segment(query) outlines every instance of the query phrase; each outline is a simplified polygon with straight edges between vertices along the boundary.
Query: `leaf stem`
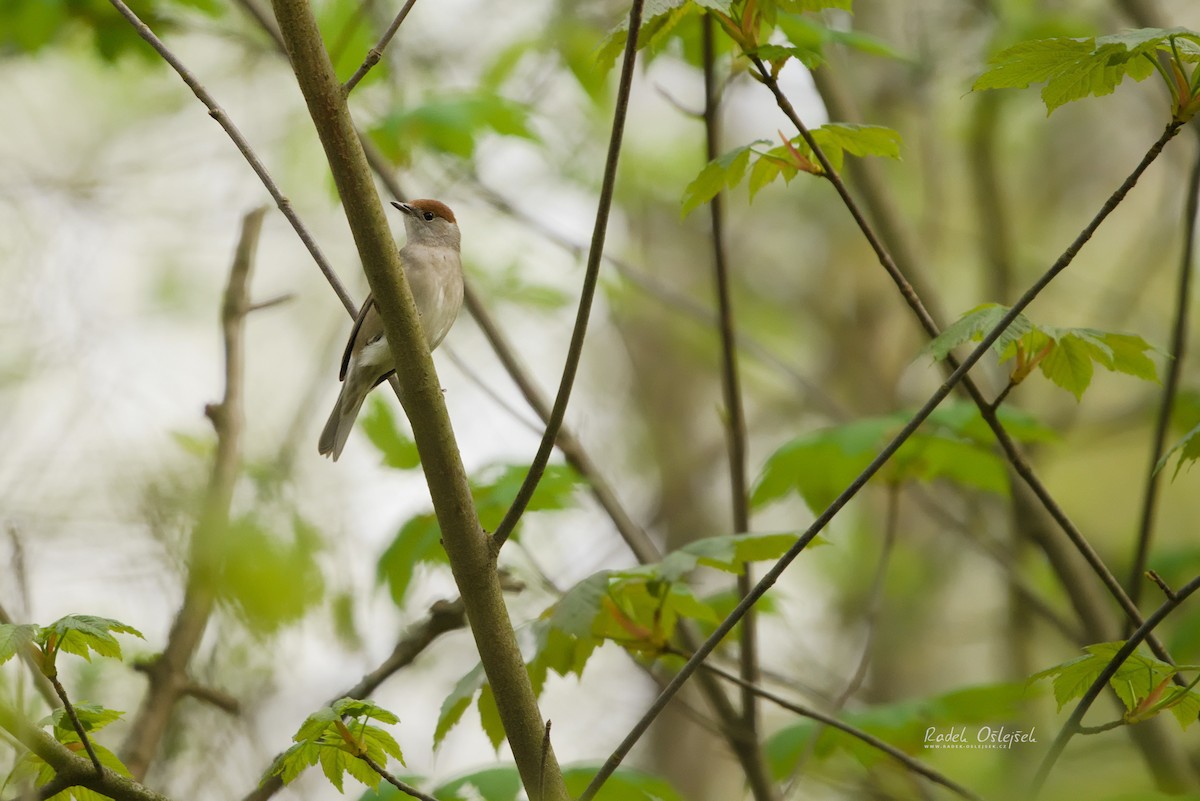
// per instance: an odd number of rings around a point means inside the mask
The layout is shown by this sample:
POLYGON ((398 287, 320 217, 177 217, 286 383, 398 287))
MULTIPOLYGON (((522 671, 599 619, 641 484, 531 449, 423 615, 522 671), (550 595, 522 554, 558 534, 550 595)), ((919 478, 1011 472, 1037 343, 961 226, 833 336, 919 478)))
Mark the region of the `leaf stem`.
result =
POLYGON ((421 801, 439 801, 434 797, 427 794, 399 779, 389 772, 366 753, 361 753, 356 756, 365 763, 396 789, 408 795, 421 801))

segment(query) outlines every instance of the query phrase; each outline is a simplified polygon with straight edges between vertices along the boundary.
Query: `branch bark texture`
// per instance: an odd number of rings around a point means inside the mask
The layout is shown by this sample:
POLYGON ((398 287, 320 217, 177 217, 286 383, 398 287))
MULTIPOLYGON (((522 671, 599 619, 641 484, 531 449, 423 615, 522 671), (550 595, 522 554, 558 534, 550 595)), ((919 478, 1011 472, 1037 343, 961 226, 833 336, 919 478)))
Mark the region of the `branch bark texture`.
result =
POLYGON ((569 798, 554 754, 543 754, 543 723, 507 612, 488 540, 480 526, 434 367, 369 167, 308 0, 273 0, 275 15, 293 67, 327 157, 371 289, 384 322, 388 342, 402 378, 402 404, 411 423, 452 571, 460 590, 485 671, 496 698, 498 710, 526 790, 534 800, 564 801, 569 798))

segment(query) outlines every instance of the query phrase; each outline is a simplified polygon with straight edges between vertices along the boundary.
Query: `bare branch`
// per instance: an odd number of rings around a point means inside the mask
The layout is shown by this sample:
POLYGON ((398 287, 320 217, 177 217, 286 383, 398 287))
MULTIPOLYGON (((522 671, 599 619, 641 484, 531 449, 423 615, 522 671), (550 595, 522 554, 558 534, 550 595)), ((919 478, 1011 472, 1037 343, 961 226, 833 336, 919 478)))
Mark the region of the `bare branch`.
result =
POLYGON ((1189 310, 1191 302, 1191 278, 1196 247, 1197 217, 1200 212, 1200 153, 1198 153, 1186 186, 1186 200, 1184 212, 1184 246, 1180 259, 1176 293, 1176 306, 1172 330, 1171 343, 1159 411, 1156 421, 1142 502, 1138 535, 1127 584, 1131 601, 1136 605, 1140 599, 1153 532, 1160 484, 1160 472, 1157 467, 1164 451, 1179 387, 1181 372, 1189 334, 1189 310))
POLYGON ((225 356, 224 394, 221 402, 207 408, 216 432, 217 444, 200 519, 190 535, 188 572, 183 602, 177 614, 162 654, 145 668, 150 682, 122 750, 123 761, 135 778, 144 777, 165 734, 176 702, 192 684, 186 669, 203 636, 215 602, 215 583, 222 552, 221 542, 228 523, 234 488, 240 471, 245 377, 244 322, 250 308, 249 285, 256 248, 266 208, 260 208, 245 215, 222 306, 221 317, 225 356))
MULTIPOLYGON (((295 212, 289 199, 284 196, 252 147, 224 110, 198 80, 137 15, 121 0, 110 0, 113 6, 175 71, 204 105, 209 109, 209 113, 225 131, 259 178, 314 259, 327 280, 351 316, 357 312, 358 304, 354 303, 309 231, 295 212)), ((277 32, 271 25, 265 25, 266 29, 277 36, 277 32)), ((247 5, 252 12, 257 9, 247 5)))
POLYGON ((558 391, 545 433, 525 478, 512 504, 491 538, 493 552, 498 553, 518 522, 543 475, 564 417, 581 356, 604 247, 630 95, 638 34, 641 27, 643 0, 633 0, 629 18, 627 41, 622 62, 611 133, 585 275, 577 314, 558 391))
POLYGON ((342 88, 345 93, 349 94, 365 76, 380 60, 384 51, 404 21, 416 0, 407 0, 378 42, 368 53, 363 63, 345 83, 342 88))

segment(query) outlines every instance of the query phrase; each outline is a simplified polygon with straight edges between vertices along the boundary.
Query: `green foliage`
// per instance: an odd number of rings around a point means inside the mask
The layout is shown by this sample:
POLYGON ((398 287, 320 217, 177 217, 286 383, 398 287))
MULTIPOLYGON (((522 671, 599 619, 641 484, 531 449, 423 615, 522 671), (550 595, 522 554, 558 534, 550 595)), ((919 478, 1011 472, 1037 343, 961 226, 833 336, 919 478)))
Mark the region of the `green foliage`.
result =
MULTIPOLYGON (((823 170, 803 138, 797 137, 767 151, 755 147, 770 144, 764 139, 732 150, 711 161, 685 189, 681 209, 685 216, 724 189, 732 189, 742 182, 749 166, 749 195, 751 200, 763 188, 781 177, 789 183, 800 171, 822 176, 823 170)), ((879 126, 830 123, 813 130, 811 135, 836 171, 841 169, 845 155, 899 158, 901 140, 897 131, 879 126)))
MULTIPOLYGON (((613 773, 594 797, 598 801, 683 801, 683 796, 666 780, 648 773, 632 769, 622 768, 613 773)), ((599 765, 572 765, 563 767, 563 777, 568 791, 572 797, 580 797, 599 769, 599 765)))
MULTIPOLYGON (((83 729, 90 734, 103 728, 121 718, 124 712, 116 710, 108 709, 96 704, 75 704, 74 708, 78 719, 83 729)), ((53 725, 54 735, 59 742, 78 741, 78 735, 68 714, 65 709, 59 708, 38 722, 39 726, 53 725)))
POLYGON ((403 757, 397 741, 384 729, 369 724, 372 719, 390 725, 400 722, 397 716, 369 701, 349 698, 343 698, 311 714, 301 726, 293 738, 295 744, 277 758, 267 772, 267 777, 277 775, 287 785, 308 767, 319 763, 326 777, 339 792, 344 792, 343 781, 346 773, 368 787, 376 787, 382 777, 366 762, 366 757, 385 769, 390 755, 403 764, 403 757))
MULTIPOLYGON (((107 0, 0 0, 0 54, 11 52, 33 54, 53 46, 72 47, 83 37, 88 38, 95 53, 105 62, 113 62, 127 54, 133 54, 158 63, 159 57, 107 0)), ((159 35, 177 30, 180 13, 190 9, 212 17, 223 13, 224 5, 216 0, 129 0, 128 6, 159 35)))
POLYGON ((414 469, 420 465, 420 458, 414 441, 397 426, 389 402, 376 393, 370 398, 368 412, 362 416, 360 426, 370 441, 382 455, 384 465, 392 468, 404 470, 414 469))
MULTIPOLYGON (((434 514, 428 511, 406 521, 377 563, 377 578, 388 586, 392 599, 401 606, 417 566, 423 564, 448 564, 441 542, 441 531, 434 514)), ((471 483, 472 494, 482 527, 488 531, 493 530, 500 522, 515 498, 528 469, 520 465, 499 465, 486 468, 471 483)), ((573 505, 575 493, 582 484, 582 480, 574 470, 564 465, 548 465, 530 501, 526 512, 553 511, 567 509, 573 505)))
MULTIPOLYGON (((1013 385, 1021 383, 1036 367, 1052 382, 1075 395, 1078 401, 1091 382, 1095 363, 1110 371, 1122 373, 1149 381, 1158 382, 1157 368, 1146 352, 1155 349, 1139 336, 1087 328, 1061 328, 1036 324, 1019 314, 992 346, 1001 363, 1014 359, 1010 380, 1013 385)), ((944 359, 954 348, 966 343, 981 341, 1009 311, 1008 307, 995 304, 983 304, 967 312, 923 349, 937 360, 944 359)))
POLYGON ((1173 456, 1178 455, 1176 466, 1172 479, 1176 478, 1185 464, 1190 467, 1200 456, 1200 422, 1163 454, 1155 467, 1156 472, 1162 470, 1173 456))
MULTIPOLYGON (((769 457, 752 489, 751 505, 762 507, 792 492, 799 493, 813 513, 821 512, 857 477, 912 416, 907 411, 879 417, 867 418, 803 435, 781 446, 769 457)), ((971 403, 950 403, 934 411, 921 429, 911 436, 879 474, 884 481, 895 484, 911 481, 947 480, 968 488, 1007 495, 1008 481, 1004 459, 995 451, 995 438, 971 403)), ((999 417, 1013 437, 1022 441, 1045 441, 1053 434, 1024 413, 1001 408, 999 417)))
MULTIPOLYGON (((940 696, 842 712, 839 717, 844 722, 879 738, 906 753, 915 754, 923 750, 928 727, 958 727, 977 724, 998 728, 1005 721, 1019 717, 1020 705, 1033 691, 1020 683, 999 683, 962 688, 940 696)), ((812 720, 802 719, 775 732, 764 741, 764 752, 770 773, 776 780, 783 781, 791 776, 799 763, 811 754, 812 758, 822 761, 841 753, 849 753, 864 764, 871 764, 885 758, 882 752, 850 735, 812 720)))
POLYGON ((568 305, 571 301, 570 295, 559 288, 546 284, 530 282, 523 277, 520 265, 513 263, 498 271, 478 272, 473 276, 480 292, 492 302, 504 302, 535 310, 552 311, 560 309, 568 305))
POLYGON ((57 676, 57 655, 61 652, 72 653, 90 661, 93 652, 102 657, 121 658, 120 645, 114 634, 129 634, 145 639, 136 629, 114 620, 90 615, 68 615, 45 627, 29 624, 0 624, 0 665, 31 646, 40 670, 48 677, 57 676))
MULTIPOLYGON (((1108 682, 1126 708, 1124 719, 1131 724, 1149 718, 1169 708, 1184 729, 1195 722, 1200 711, 1200 695, 1189 687, 1181 687, 1171 683, 1174 676, 1182 670, 1198 670, 1199 666, 1175 666, 1135 650, 1121 665, 1108 682)), ((1029 681, 1051 678, 1054 696, 1060 711, 1069 702, 1082 697, 1125 644, 1123 640, 1086 646, 1084 655, 1034 674, 1029 681)))
MULTIPOLYGON (((94 733, 120 718, 123 713, 91 704, 76 704, 74 709, 82 727, 89 735, 89 740, 98 759, 102 765, 123 776, 131 776, 130 772, 115 754, 95 740, 94 733)), ((26 752, 16 762, 4 785, 28 782, 39 788, 51 781, 58 772, 32 752, 26 752)), ((65 709, 59 708, 38 722, 39 727, 52 726, 51 733, 59 743, 76 752, 84 750, 79 737, 65 709)), ((100 801, 103 797, 84 787, 76 786, 52 796, 59 801, 71 798, 81 801, 100 801)))
MULTIPOLYGON (((581 676, 593 651, 605 641, 613 641, 632 652, 651 657, 674 653, 671 643, 681 617, 713 624, 720 620, 711 606, 696 596, 682 579, 700 566, 740 574, 748 562, 779 559, 797 539, 795 534, 766 533, 722 536, 694 541, 656 563, 619 571, 600 571, 575 585, 532 626, 536 649, 526 665, 536 694, 540 694, 550 673, 581 676)), ((456 724, 478 694, 478 708, 494 747, 502 741, 503 733, 493 711, 490 690, 480 665, 462 678, 443 703, 435 733, 435 747, 456 724)))
MULTIPOLYGON (((991 59, 991 66, 975 82, 973 90, 1001 88, 1025 88, 1034 83, 1044 83, 1042 98, 1049 113, 1065 103, 1086 97, 1110 94, 1127 76, 1140 82, 1158 70, 1172 91, 1177 119, 1195 99, 1197 79, 1187 80, 1185 73, 1185 62, 1193 62, 1200 58, 1200 34, 1181 28, 1167 30, 1146 28, 1109 36, 1078 38, 1059 37, 1023 42, 1002 51, 991 59), (1167 72, 1158 60, 1160 52, 1168 56, 1173 71, 1167 72)), ((1196 112, 1193 107, 1183 122, 1196 112)))
POLYGON ((324 580, 316 558, 321 545, 318 531, 298 516, 293 517, 293 529, 290 541, 269 531, 257 517, 250 513, 231 522, 223 542, 225 550, 218 583, 219 597, 229 605, 253 633, 272 634, 287 625, 297 622, 324 598, 324 580))
POLYGON ((415 148, 422 147, 441 153, 467 159, 473 155, 479 139, 487 132, 538 141, 529 123, 529 111, 526 106, 488 91, 478 91, 473 93, 447 93, 424 103, 389 114, 368 130, 368 135, 390 161, 398 165, 409 165, 415 148))

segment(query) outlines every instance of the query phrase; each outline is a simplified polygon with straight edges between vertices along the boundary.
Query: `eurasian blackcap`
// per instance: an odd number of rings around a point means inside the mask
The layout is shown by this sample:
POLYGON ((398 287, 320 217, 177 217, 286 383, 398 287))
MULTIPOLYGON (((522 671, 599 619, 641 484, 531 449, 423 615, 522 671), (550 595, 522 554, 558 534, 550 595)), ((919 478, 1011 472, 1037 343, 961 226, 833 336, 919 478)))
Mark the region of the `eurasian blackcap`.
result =
MULTIPOLYGON (((400 253, 403 268, 421 319, 421 326, 431 352, 442 341, 454 322, 463 301, 463 278, 460 255, 460 232, 453 212, 438 200, 422 199, 406 203, 392 202, 404 215, 407 241, 400 253)), ((382 319, 369 294, 357 315, 343 356, 339 377, 343 384, 336 403, 319 440, 319 453, 338 460, 360 409, 369 392, 395 372, 396 367, 386 339, 382 319)))

